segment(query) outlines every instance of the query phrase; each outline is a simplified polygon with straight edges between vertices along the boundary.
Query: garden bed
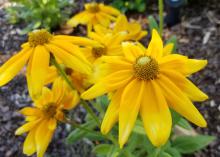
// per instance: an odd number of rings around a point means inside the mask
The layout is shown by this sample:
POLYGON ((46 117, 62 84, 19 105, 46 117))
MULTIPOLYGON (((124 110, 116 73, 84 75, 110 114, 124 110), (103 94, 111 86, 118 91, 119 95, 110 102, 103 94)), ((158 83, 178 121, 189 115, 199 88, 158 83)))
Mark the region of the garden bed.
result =
MULTIPOLYGON (((195 153, 195 157, 220 157, 220 69, 220 13, 219 11, 220 5, 217 0, 210 2, 210 1, 199 6, 195 4, 187 7, 183 8, 182 22, 174 27, 165 29, 165 37, 167 38, 172 35, 176 35, 178 39, 178 52, 182 53, 192 58, 203 59, 208 59, 208 66, 203 70, 194 75, 191 79, 206 93, 210 96, 209 100, 197 105, 199 109, 203 114, 208 123, 208 127, 204 129, 196 128, 198 132, 211 135, 218 137, 217 140, 201 152, 195 153)), ((22 123, 23 119, 17 111, 16 111, 25 106, 31 105, 31 101, 28 96, 28 92, 26 86, 25 76, 21 73, 21 75, 17 76, 14 80, 5 86, 0 88, 0 157, 23 157, 21 144, 22 145, 24 138, 13 135, 15 131, 22 123)), ((56 131, 56 133, 47 151, 51 157, 58 157, 62 156, 69 157, 88 157, 93 156, 91 153, 91 149, 92 143, 86 139, 72 145, 67 145, 64 140, 70 130, 70 125, 60 125, 56 131)), ((26 40, 26 36, 19 35, 19 32, 23 25, 11 25, 7 23, 6 16, 4 9, 0 6, 0 65, 13 54, 20 49, 20 44, 26 40)), ((75 117, 84 114, 85 110, 79 107, 75 111, 75 117)), ((140 16, 138 15, 130 13, 131 18, 140 16)), ((158 10, 152 9, 152 14, 158 10)), ((153 5, 152 8, 156 8, 153 5)), ((145 16, 141 16, 142 19, 145 16)))

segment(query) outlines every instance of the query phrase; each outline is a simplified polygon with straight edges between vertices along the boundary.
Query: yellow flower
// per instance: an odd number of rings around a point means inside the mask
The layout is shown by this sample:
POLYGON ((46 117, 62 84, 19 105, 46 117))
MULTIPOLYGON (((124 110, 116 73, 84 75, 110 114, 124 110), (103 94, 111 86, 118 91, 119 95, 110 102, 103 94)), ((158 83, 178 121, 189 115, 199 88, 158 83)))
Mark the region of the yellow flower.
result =
POLYGON ((50 55, 52 55, 61 62, 68 67, 80 72, 88 74, 91 73, 91 66, 82 53, 76 45, 81 45, 83 46, 88 45, 92 46, 97 44, 96 42, 85 38, 60 35, 53 35, 46 31, 47 30, 41 29, 43 30, 38 30, 33 32, 29 34, 28 42, 22 45, 22 50, 11 58, 3 65, 0 68, 0 87, 7 83, 24 67, 26 63, 28 63, 27 72, 26 77, 27 75, 28 85, 29 91, 32 97, 34 98, 38 97, 41 93, 45 80, 47 74, 50 61, 50 55))
POLYGON ((121 42, 125 40, 126 36, 126 34, 125 32, 121 32, 116 34, 108 33, 104 34, 100 34, 96 32, 90 32, 88 35, 90 38, 96 41, 101 45, 99 46, 94 47, 88 46, 83 47, 85 48, 81 48, 81 50, 89 61, 92 63, 93 63, 102 56, 109 56, 122 55, 122 49, 121 42))
POLYGON ((17 129, 15 133, 16 135, 20 135, 27 132, 28 133, 23 146, 23 153, 29 156, 36 152, 38 157, 43 157, 50 142, 57 125, 57 121, 63 121, 64 115, 63 110, 69 110, 75 107, 79 101, 79 96, 76 91, 71 91, 65 81, 59 78, 60 79, 56 79, 51 90, 45 87, 43 89, 42 95, 39 99, 35 100, 35 107, 25 107, 19 112, 26 116, 26 123, 17 129))
POLYGON ((85 4, 85 10, 74 16, 67 22, 67 24, 73 27, 77 26, 78 24, 82 24, 87 25, 88 30, 91 30, 93 26, 97 25, 95 24, 100 24, 106 27, 108 27, 109 26, 111 21, 115 21, 117 16, 120 15, 120 11, 110 6, 107 6, 102 3, 101 3, 91 2, 93 3, 89 3, 85 4))
POLYGON ((126 32, 127 34, 125 40, 139 40, 145 36, 147 35, 147 31, 143 31, 140 24, 136 21, 130 22, 129 23, 125 15, 119 15, 113 27, 110 26, 110 28, 104 27, 100 25, 96 25, 95 28, 95 30, 101 34, 111 33, 116 34, 120 32, 126 32))
POLYGON ((163 49, 163 43, 159 35, 156 30, 153 30, 152 38, 147 49, 138 43, 132 43, 126 42, 122 44, 124 56, 107 56, 102 58, 109 67, 115 70, 110 73, 99 81, 92 87, 82 94, 82 98, 87 99, 91 99, 97 97, 106 93, 113 92, 112 98, 102 123, 101 130, 104 134, 108 133, 115 123, 119 120, 119 143, 121 148, 125 144, 130 134, 139 113, 142 119, 146 133, 152 143, 156 146, 160 146, 165 144, 170 135, 172 123, 171 113, 169 109, 170 107, 190 121, 201 127, 206 127, 206 121, 193 104, 192 101, 204 101, 209 97, 201 91, 189 80, 185 77, 203 68, 207 64, 207 60, 197 60, 189 59, 185 56, 174 54, 170 54, 164 55, 163 53, 167 53, 166 49, 163 49))

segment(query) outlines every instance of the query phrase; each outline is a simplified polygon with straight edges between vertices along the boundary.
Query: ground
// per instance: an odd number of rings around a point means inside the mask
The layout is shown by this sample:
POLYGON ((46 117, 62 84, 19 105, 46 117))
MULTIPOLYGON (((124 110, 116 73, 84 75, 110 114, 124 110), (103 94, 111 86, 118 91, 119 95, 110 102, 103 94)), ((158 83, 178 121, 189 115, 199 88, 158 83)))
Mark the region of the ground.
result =
MULTIPOLYGON (((182 9, 182 19, 181 23, 171 28, 165 28, 165 39, 171 35, 176 35, 178 39, 178 52, 186 55, 192 58, 203 59, 208 59, 208 66, 203 70, 192 76, 191 79, 204 91, 211 97, 205 102, 196 104, 199 110, 201 111, 208 123, 208 127, 204 129, 194 127, 200 133, 217 136, 217 138, 213 143, 201 152, 195 153, 194 157, 220 157, 220 69, 220 6, 218 0, 211 0, 213 1, 203 2, 199 5, 195 2, 187 6, 182 9)), ((26 81, 22 71, 22 73, 5 86, 0 88, 0 157, 25 157, 22 154, 22 144, 24 137, 19 137, 14 135, 15 129, 23 123, 23 117, 16 111, 25 106, 31 105, 31 101, 28 96, 28 92, 26 86, 26 81)), ((73 145, 69 145, 65 144, 65 139, 71 127, 67 125, 60 125, 48 149, 48 154, 52 157, 58 157, 62 156, 69 157, 89 157, 93 156, 91 153, 91 142, 87 140, 83 140, 73 145)), ((18 35, 23 25, 12 25, 7 23, 5 11, 0 3, 0 65, 15 52, 20 50, 20 44, 26 40, 26 36, 18 35)), ((86 112, 80 107, 78 107, 74 114, 76 118, 84 114, 86 112)), ((154 6, 148 8, 152 14, 156 15, 156 7, 153 5, 154 6)), ((133 15, 130 12, 132 18, 137 18, 141 15, 133 15)), ((144 14, 141 19, 146 16, 144 14)))

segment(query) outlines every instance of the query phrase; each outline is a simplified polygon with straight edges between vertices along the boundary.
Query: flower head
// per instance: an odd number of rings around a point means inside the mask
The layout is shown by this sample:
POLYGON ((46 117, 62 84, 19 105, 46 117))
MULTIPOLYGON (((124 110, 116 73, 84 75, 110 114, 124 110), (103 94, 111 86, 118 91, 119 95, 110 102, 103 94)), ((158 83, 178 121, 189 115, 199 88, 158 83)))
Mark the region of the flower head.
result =
POLYGON ((7 83, 28 63, 26 76, 27 76, 29 92, 33 98, 40 96, 47 74, 50 62, 51 55, 53 56, 61 62, 66 66, 82 73, 88 74, 91 73, 91 66, 80 50, 78 46, 95 46, 99 45, 98 43, 89 39, 78 37, 59 35, 53 35, 46 31, 47 30, 41 29, 43 30, 37 30, 33 32, 29 33, 28 42, 22 45, 22 50, 11 58, 3 65, 0 68, 0 87, 7 83))
POLYGON ((193 104, 192 101, 204 101, 209 97, 201 91, 189 80, 186 77, 203 68, 207 64, 207 60, 199 60, 189 59, 188 57, 176 54, 170 54, 171 48, 163 47, 162 41, 156 30, 153 29, 152 38, 147 49, 138 43, 125 42, 122 44, 124 56, 106 56, 101 58, 112 72, 102 78, 92 87, 82 94, 82 98, 87 99, 91 99, 109 92, 113 92, 110 103, 102 123, 101 130, 104 134, 108 133, 113 126, 118 120, 119 124, 119 143, 122 148, 129 136, 139 113, 141 115, 146 133, 152 143, 156 146, 160 146, 165 144, 170 135, 172 122, 170 107, 190 121, 201 127, 206 127, 206 121, 193 104))
POLYGON ((101 25, 97 25, 94 27, 96 31, 97 31, 101 34, 111 33, 116 34, 120 32, 126 32, 127 35, 126 36, 125 40, 139 40, 145 36, 147 35, 147 31, 143 31, 140 24, 139 23, 135 21, 129 22, 128 21, 125 15, 119 15, 116 21, 113 26, 108 27, 104 27, 101 25))
POLYGON ((109 56, 122 55, 122 48, 121 43, 125 40, 126 36, 126 34, 125 32, 121 32, 116 34, 108 33, 104 34, 100 34, 97 30, 97 32, 91 32, 88 34, 89 38, 93 39, 93 40, 98 42, 101 45, 99 46, 94 47, 88 46, 83 47, 85 48, 81 48, 81 50, 89 61, 92 63, 93 63, 101 57, 104 56, 109 56))
POLYGON ((85 4, 85 10, 74 16, 69 20, 67 24, 74 27, 78 25, 78 24, 82 24, 87 25, 90 31, 94 25, 100 24, 106 27, 109 26, 109 25, 111 21, 115 21, 117 16, 120 15, 120 11, 112 7, 108 6, 107 6, 102 3, 90 2, 92 3, 89 3, 85 4))
POLYGON ((63 110, 69 110, 75 107, 79 101, 79 96, 76 91, 71 91, 65 81, 60 78, 56 79, 51 90, 45 87, 43 90, 42 96, 39 99, 35 100, 35 107, 25 107, 19 112, 26 116, 26 123, 17 129, 15 133, 16 135, 20 135, 27 132, 28 133, 23 146, 23 153, 29 156, 36 152, 38 157, 43 157, 50 142, 57 125, 57 121, 63 121, 64 117, 63 110))

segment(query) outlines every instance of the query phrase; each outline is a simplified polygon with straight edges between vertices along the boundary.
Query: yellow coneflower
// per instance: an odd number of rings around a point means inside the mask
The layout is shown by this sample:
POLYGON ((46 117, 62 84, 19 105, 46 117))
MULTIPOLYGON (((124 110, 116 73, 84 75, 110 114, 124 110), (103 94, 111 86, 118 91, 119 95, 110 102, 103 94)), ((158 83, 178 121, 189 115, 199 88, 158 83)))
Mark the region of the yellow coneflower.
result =
POLYGON ((123 40, 124 41, 126 37, 126 33, 125 32, 121 32, 117 34, 107 33, 105 35, 97 33, 98 32, 90 32, 87 36, 96 41, 101 45, 99 46, 94 47, 88 46, 83 47, 85 48, 81 48, 81 50, 89 61, 92 63, 93 63, 102 56, 107 56, 122 55, 122 48, 121 44, 123 40))
POLYGON ((114 25, 109 27, 109 28, 101 26, 102 25, 97 25, 95 26, 95 30, 99 32, 101 34, 111 33, 116 34, 120 32, 126 32, 127 34, 125 40, 139 40, 145 36, 147 35, 147 31, 143 31, 140 24, 136 21, 130 22, 129 23, 125 15, 119 15, 114 25))
POLYGON ((91 65, 86 59, 80 51, 77 45, 89 45, 91 46, 96 45, 97 47, 97 42, 91 40, 86 38, 60 35, 53 35, 46 31, 47 30, 42 29, 29 33, 28 42, 22 45, 22 50, 11 58, 3 65, 0 68, 0 86, 1 86, 9 82, 22 68, 28 61, 27 74, 28 86, 30 94, 34 97, 40 96, 43 85, 44 85, 45 79, 47 74, 50 61, 50 56, 51 54, 65 65, 77 71, 88 74, 91 73, 91 65))
POLYGON ((15 133, 16 135, 20 135, 27 132, 28 133, 23 146, 23 153, 29 156, 34 154, 36 151, 38 157, 43 157, 50 142, 57 125, 57 121, 64 121, 64 115, 63 110, 69 110, 75 107, 79 101, 79 97, 76 91, 71 91, 65 81, 59 78, 54 81, 53 85, 52 90, 45 87, 43 89, 42 95, 39 99, 35 100, 35 107, 26 107, 21 110, 20 113, 26 116, 26 123, 17 129, 15 133))
POLYGON ((164 55, 163 52, 169 53, 163 49, 163 43, 159 35, 156 30, 153 30, 152 38, 147 49, 145 49, 142 45, 128 42, 123 43, 123 47, 124 57, 112 56, 103 57, 103 59, 110 68, 111 66, 114 71, 100 80, 88 90, 82 94, 82 98, 87 99, 91 99, 109 92, 114 92, 110 103, 101 126, 101 132, 107 134, 114 124, 119 120, 119 143, 121 148, 125 144, 130 134, 139 112, 142 119, 146 133, 152 143, 156 146, 160 146, 165 144, 170 135, 172 120, 169 108, 173 109, 190 121, 201 127, 205 127, 207 124, 203 117, 192 103, 192 101, 204 101, 209 97, 201 91, 189 80, 185 77, 203 68, 207 64, 207 60, 197 60, 189 59, 185 56, 174 54, 168 54, 164 55))
POLYGON ((91 30, 93 26, 97 25, 95 24, 100 24, 106 27, 108 27, 111 21, 115 21, 117 16, 120 15, 120 11, 110 6, 107 6, 102 3, 91 2, 93 3, 89 3, 85 4, 85 10, 74 16, 67 22, 67 24, 73 27, 77 26, 78 24, 82 24, 87 25, 88 30, 91 30))

